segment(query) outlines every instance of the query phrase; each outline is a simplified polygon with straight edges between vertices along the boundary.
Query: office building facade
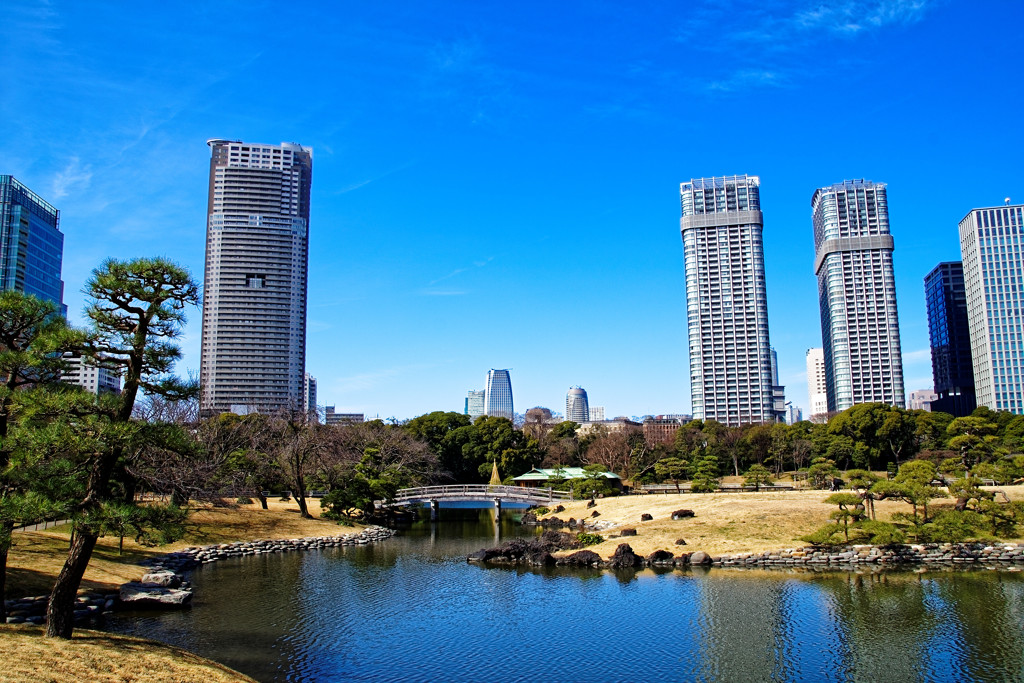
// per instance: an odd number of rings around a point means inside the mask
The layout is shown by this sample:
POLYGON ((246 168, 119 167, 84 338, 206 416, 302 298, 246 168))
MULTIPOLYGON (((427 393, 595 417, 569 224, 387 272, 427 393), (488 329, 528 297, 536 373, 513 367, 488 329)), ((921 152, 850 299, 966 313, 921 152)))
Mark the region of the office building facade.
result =
POLYGON ((974 209, 959 222, 959 229, 975 391, 977 405, 1024 415, 1024 331, 1022 325, 1024 306, 1024 205, 1009 205, 974 209))
POLYGON ((121 389, 120 376, 115 370, 98 366, 79 354, 73 353, 64 353, 64 359, 67 364, 67 370, 62 373, 61 380, 66 383, 80 386, 90 392, 98 395, 106 393, 119 394, 121 389))
POLYGON ((63 302, 63 282, 61 278, 64 236, 59 228, 59 211, 10 175, 0 175, 0 291, 14 290, 56 303, 63 316, 67 314, 63 302))
POLYGON ((762 234, 763 222, 759 199, 759 177, 742 175, 696 179, 681 184, 681 231, 684 254, 692 405, 694 419, 713 419, 729 426, 774 421, 774 410, 762 234))
POLYGON ((913 410, 917 410, 932 411, 934 402, 938 397, 937 393, 931 390, 923 390, 911 391, 909 394, 908 409, 913 410))
POLYGON ((934 388, 937 398, 931 402, 931 411, 950 413, 956 417, 969 416, 976 407, 968 309, 962 262, 945 262, 937 265, 924 279, 925 296, 928 321, 934 388))
POLYGON ((304 374, 303 403, 303 409, 308 418, 313 422, 318 422, 319 420, 317 401, 317 379, 308 372, 304 374))
POLYGON ((510 420, 514 419, 513 397, 509 369, 492 369, 488 371, 485 388, 485 415, 492 416, 504 417, 510 420))
POLYGON ((824 353, 823 348, 809 348, 806 353, 806 368, 809 405, 809 413, 811 421, 825 422, 828 412, 827 384, 825 376, 824 353))
POLYGON ((892 254, 894 245, 889 223, 886 184, 854 179, 816 190, 811 200, 815 251, 815 268, 818 284, 827 396, 829 412, 841 411, 859 403, 880 402, 899 407, 905 407, 904 384, 892 254))
POLYGON ((266 145, 216 139, 208 141, 211 151, 201 353, 201 412, 208 415, 227 411, 241 413, 301 410, 306 402, 304 395, 307 276, 312 151, 297 144, 266 145))
POLYGON ((580 423, 588 421, 590 412, 588 398, 586 391, 580 387, 573 387, 568 390, 566 397, 566 403, 565 420, 580 423))
POLYGON ((485 414, 485 390, 478 391, 474 390, 469 390, 465 402, 465 406, 464 413, 474 420, 479 417, 485 414))
POLYGON ((600 422, 605 420, 605 407, 601 406, 594 406, 589 408, 589 417, 588 421, 593 422, 600 422))

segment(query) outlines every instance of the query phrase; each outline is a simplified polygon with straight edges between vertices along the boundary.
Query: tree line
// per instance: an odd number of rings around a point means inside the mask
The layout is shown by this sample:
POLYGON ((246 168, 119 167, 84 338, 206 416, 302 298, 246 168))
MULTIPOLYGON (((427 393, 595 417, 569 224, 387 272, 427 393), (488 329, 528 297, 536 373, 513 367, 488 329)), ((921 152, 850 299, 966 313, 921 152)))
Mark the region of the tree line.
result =
POLYGON ((74 599, 100 535, 132 536, 144 543, 168 542, 183 535, 190 501, 208 496, 256 499, 266 508, 268 492, 290 492, 304 516, 310 516, 308 496, 316 491, 327 516, 341 521, 375 515, 375 501, 388 500, 402 487, 440 483, 481 483, 489 480, 495 467, 505 482, 538 466, 556 469, 554 485, 595 490, 605 487, 599 472, 612 471, 631 483, 690 481, 691 491, 714 490, 723 474, 743 475, 757 487, 787 471, 803 473, 813 485, 825 487, 848 471, 893 472, 909 461, 927 462, 937 474, 1005 482, 1024 476, 1024 417, 982 409, 965 418, 874 404, 857 405, 824 423, 767 424, 730 428, 710 420, 681 424, 672 440, 649 442, 637 425, 614 431, 599 426, 582 435, 579 423, 543 420, 548 411, 535 409, 520 428, 505 418, 435 411, 401 423, 321 424, 302 409, 241 416, 228 413, 199 420, 197 383, 172 374, 187 308, 198 305, 199 288, 188 272, 163 258, 107 261, 94 271, 86 286, 88 326, 80 330, 67 324, 54 304, 15 292, 0 292, 0 593, 4 586, 12 529, 44 519, 71 519, 72 539, 66 560, 52 590, 47 615, 47 635, 66 638, 72 634, 74 599), (96 395, 60 380, 68 371, 68 352, 121 375, 121 393, 96 395), (590 478, 582 482, 559 480, 557 469, 581 466, 590 478))

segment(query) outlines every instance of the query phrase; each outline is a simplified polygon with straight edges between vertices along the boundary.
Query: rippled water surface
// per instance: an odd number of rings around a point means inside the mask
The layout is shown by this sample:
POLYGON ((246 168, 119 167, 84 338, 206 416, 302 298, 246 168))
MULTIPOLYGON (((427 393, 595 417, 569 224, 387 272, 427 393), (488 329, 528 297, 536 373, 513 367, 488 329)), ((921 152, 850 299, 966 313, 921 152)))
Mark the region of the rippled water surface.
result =
POLYGON ((182 646, 265 681, 873 681, 1024 681, 1024 575, 1010 572, 889 572, 871 575, 718 570, 686 572, 517 571, 466 564, 466 554, 522 531, 505 519, 496 527, 491 511, 444 511, 440 524, 423 523, 379 545, 231 559, 195 571, 194 609, 175 614, 119 616, 112 629, 152 637, 182 646))

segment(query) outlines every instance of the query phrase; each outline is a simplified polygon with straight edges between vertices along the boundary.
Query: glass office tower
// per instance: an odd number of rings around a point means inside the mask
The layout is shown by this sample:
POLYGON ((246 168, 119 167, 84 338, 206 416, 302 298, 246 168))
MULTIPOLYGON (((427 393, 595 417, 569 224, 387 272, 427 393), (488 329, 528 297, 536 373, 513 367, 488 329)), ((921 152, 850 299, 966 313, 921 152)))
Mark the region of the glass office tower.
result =
POLYGON ((514 420, 513 397, 509 369, 492 369, 488 371, 486 383, 484 406, 486 415, 504 417, 510 420, 514 420))
POLYGON ((1024 415, 1024 339, 1022 335, 1024 306, 1024 205, 1010 205, 1008 200, 1006 206, 974 209, 960 221, 959 228, 976 400, 978 405, 1024 415))
POLYGON ((568 390, 566 400, 565 420, 580 423, 589 421, 589 404, 587 392, 582 387, 573 387, 568 390))
POLYGON ((945 262, 937 265, 924 279, 925 294, 933 372, 934 390, 938 398, 931 401, 930 410, 937 412, 945 412, 958 417, 970 415, 976 407, 968 312, 962 262, 945 262))
POLYGON ((773 421, 773 396, 762 234, 763 220, 759 202, 759 180, 757 176, 741 175, 695 179, 681 184, 681 232, 683 244, 693 419, 712 419, 729 426, 773 421))
POLYGON ((14 290, 55 302, 66 317, 66 307, 63 303, 63 282, 61 278, 64 235, 59 229, 59 211, 10 175, 0 175, 0 290, 14 290))

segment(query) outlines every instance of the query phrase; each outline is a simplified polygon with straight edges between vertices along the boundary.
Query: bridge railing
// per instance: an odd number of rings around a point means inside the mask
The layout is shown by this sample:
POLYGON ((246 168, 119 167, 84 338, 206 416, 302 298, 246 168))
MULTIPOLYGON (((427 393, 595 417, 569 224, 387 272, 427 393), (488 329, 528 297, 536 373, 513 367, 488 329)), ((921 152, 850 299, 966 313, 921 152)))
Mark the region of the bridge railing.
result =
POLYGON ((538 488, 500 485, 441 485, 397 490, 393 503, 397 504, 419 500, 442 500, 498 498, 508 500, 520 500, 534 502, 572 501, 572 493, 563 491, 557 491, 550 488, 538 488))

